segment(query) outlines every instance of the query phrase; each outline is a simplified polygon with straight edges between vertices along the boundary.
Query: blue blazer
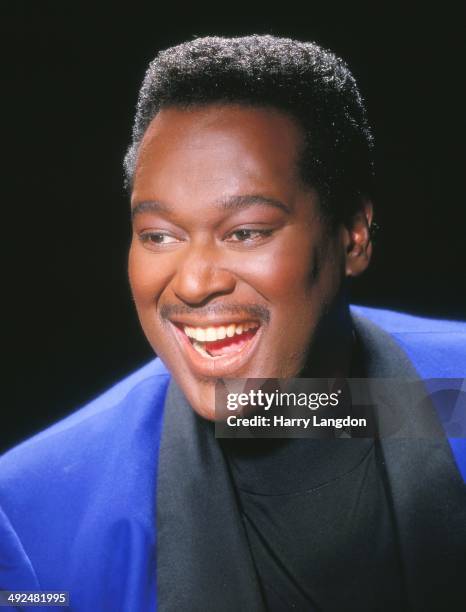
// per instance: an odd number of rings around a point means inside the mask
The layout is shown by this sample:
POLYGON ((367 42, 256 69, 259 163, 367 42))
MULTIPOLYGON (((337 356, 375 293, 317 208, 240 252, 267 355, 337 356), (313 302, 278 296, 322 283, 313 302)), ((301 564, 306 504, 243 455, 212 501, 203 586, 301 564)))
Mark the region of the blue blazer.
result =
MULTIPOLYGON (((156 588, 157 566, 156 508, 164 501, 157 497, 158 473, 163 421, 170 375, 161 361, 155 359, 73 414, 6 453, 0 460, 0 590, 16 590, 69 591, 72 610, 142 612, 156 609, 157 596, 163 587, 156 588)), ((406 356, 422 379, 464 379, 466 375, 466 326, 462 323, 422 319, 389 311, 352 307, 353 316, 369 347, 378 330, 406 356)), ((451 461, 451 479, 457 489, 446 494, 451 496, 449 519, 438 528, 455 531, 446 535, 462 539, 463 553, 466 545, 466 535, 462 526, 466 511, 463 481, 466 477, 466 447, 464 433, 464 406, 458 404, 453 438, 449 439, 446 462, 451 461)), ((406 544, 406 563, 413 566, 413 580, 422 591, 422 576, 415 575, 418 564, 406 544)), ((400 492, 400 526, 411 511, 406 509, 406 503, 416 503, 400 492)), ((413 593, 413 609, 427 609, 428 593, 418 597, 413 593)), ((387 447, 387 463, 393 462, 395 475, 399 449, 393 452, 387 447)), ((451 408, 443 416, 440 408, 439 414, 447 432, 452 420, 451 408)), ((443 514, 450 501, 443 499, 439 512, 443 514)), ((379 346, 374 357, 375 362, 384 358, 379 346)), ((179 610, 198 610, 196 606, 179 606, 179 610)), ((183 590, 183 585, 172 584, 171 589, 183 590)), ((412 520, 407 541, 412 539, 412 520)), ((374 374, 385 372, 377 366, 374 374)), ((158 609, 172 610, 169 604, 158 609)), ((168 575, 166 568, 160 574, 168 575)))

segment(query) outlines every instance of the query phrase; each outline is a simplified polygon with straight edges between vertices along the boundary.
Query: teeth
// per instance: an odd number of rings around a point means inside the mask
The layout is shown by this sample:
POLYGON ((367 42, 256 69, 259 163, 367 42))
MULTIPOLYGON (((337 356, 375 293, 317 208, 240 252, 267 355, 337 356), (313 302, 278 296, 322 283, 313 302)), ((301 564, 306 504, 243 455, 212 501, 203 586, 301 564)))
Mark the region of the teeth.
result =
POLYGON ((207 357, 212 359, 211 355, 205 350, 203 345, 198 343, 197 341, 194 341, 193 346, 196 351, 200 353, 203 357, 207 357))
POLYGON ((246 322, 248 323, 236 324, 231 324, 227 326, 210 327, 206 328, 184 326, 184 331, 188 337, 200 343, 211 342, 224 339, 226 337, 232 338, 236 335, 240 335, 250 329, 254 329, 258 327, 258 324, 253 322, 246 322))
POLYGON ((217 340, 217 334, 215 328, 211 327, 210 327, 206 329, 205 340, 208 341, 213 341, 217 340))
POLYGON ((193 338, 195 337, 194 333, 194 329, 186 326, 184 329, 185 332, 188 337, 193 338))

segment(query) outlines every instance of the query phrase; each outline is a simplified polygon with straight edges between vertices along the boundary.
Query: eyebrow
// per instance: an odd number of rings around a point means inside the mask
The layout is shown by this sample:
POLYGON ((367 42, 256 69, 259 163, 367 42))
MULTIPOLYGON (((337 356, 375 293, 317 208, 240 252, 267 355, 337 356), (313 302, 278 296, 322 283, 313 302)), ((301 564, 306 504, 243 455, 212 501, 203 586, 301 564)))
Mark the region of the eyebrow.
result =
MULTIPOLYGON (((220 200, 214 206, 220 209, 227 211, 245 209, 254 206, 269 206, 280 209, 288 214, 291 213, 290 207, 278 200, 274 198, 257 194, 245 194, 247 195, 230 196, 220 200)), ((137 203, 131 210, 131 217, 133 220, 135 216, 144 212, 163 213, 168 213, 171 211, 170 207, 159 201, 145 201, 137 203)))
POLYGON ((141 214, 145 212, 149 212, 158 213, 156 212, 168 213, 170 210, 170 208, 161 202, 157 201, 143 201, 136 204, 131 210, 131 219, 134 219, 137 214, 141 214))
POLYGON ((224 210, 231 210, 244 209, 256 205, 263 205, 278 208, 289 214, 291 211, 289 207, 279 200, 258 194, 248 194, 246 195, 232 196, 222 200, 218 203, 218 207, 224 210))

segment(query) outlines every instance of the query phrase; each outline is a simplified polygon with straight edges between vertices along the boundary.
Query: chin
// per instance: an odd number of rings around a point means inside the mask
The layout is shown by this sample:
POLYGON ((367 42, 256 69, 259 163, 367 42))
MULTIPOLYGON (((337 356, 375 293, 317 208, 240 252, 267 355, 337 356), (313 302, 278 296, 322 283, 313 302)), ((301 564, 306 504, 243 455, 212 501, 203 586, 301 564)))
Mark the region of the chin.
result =
POLYGON ((216 421, 215 396, 215 391, 217 380, 212 380, 200 382, 193 382, 187 385, 186 383, 187 379, 186 377, 181 381, 174 375, 175 380, 185 396, 191 408, 201 417, 209 421, 216 421))

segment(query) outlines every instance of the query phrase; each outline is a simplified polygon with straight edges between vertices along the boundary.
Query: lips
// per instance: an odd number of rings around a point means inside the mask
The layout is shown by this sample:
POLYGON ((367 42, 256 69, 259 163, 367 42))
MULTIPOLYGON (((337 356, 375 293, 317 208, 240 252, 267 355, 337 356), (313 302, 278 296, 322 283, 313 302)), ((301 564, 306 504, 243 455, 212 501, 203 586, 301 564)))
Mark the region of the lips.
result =
POLYGON ((232 375, 245 366, 257 344, 262 331, 261 325, 255 321, 241 321, 239 322, 226 322, 222 324, 205 326, 186 324, 178 322, 172 324, 179 344, 192 370, 200 376, 215 376, 219 377, 232 375))

